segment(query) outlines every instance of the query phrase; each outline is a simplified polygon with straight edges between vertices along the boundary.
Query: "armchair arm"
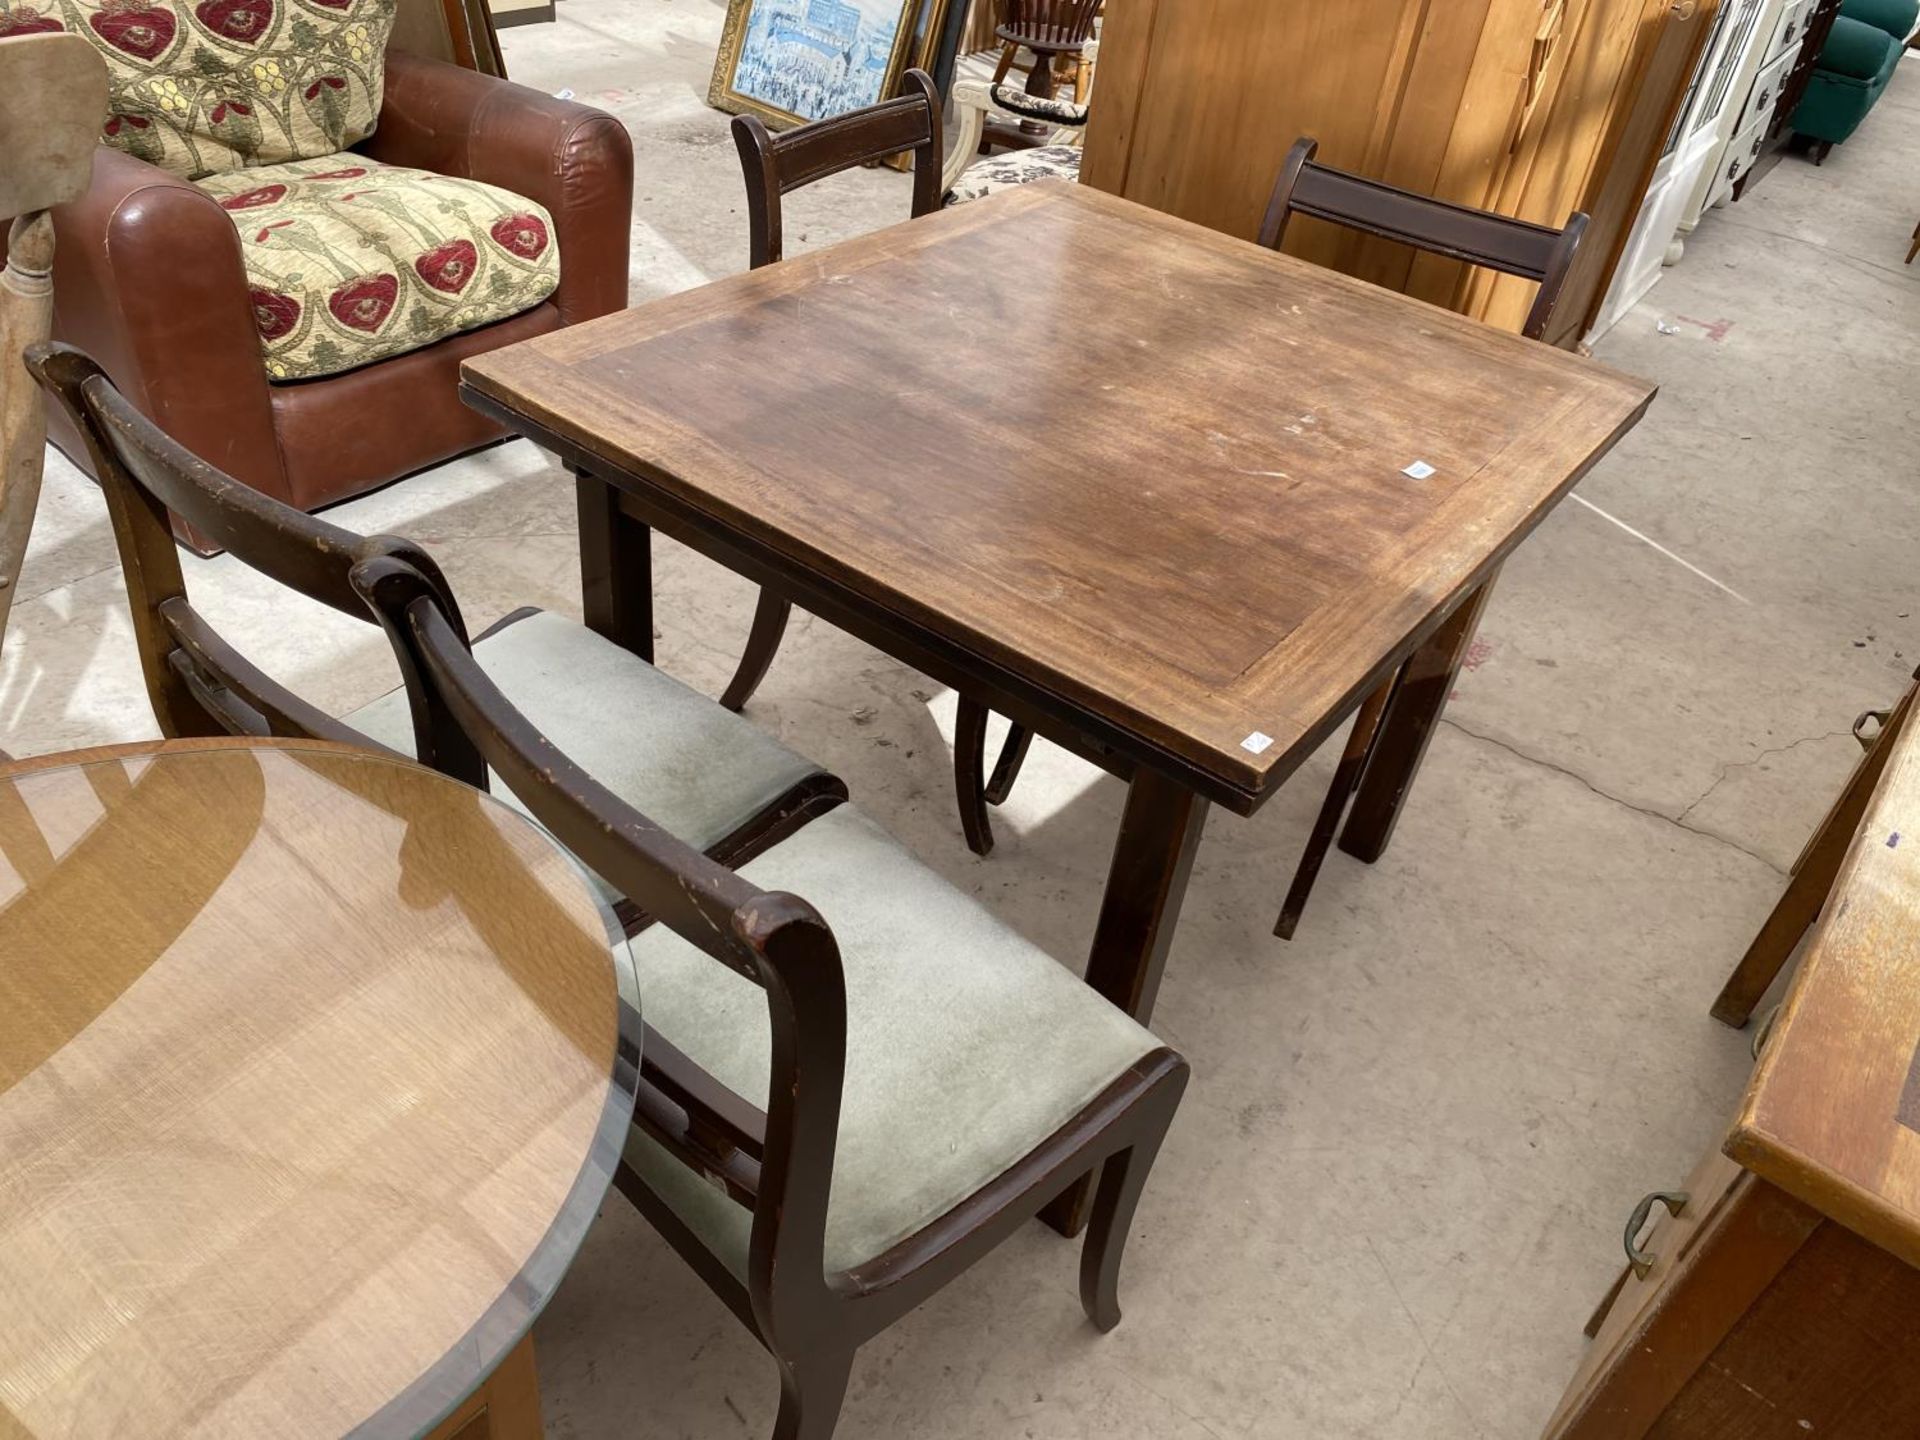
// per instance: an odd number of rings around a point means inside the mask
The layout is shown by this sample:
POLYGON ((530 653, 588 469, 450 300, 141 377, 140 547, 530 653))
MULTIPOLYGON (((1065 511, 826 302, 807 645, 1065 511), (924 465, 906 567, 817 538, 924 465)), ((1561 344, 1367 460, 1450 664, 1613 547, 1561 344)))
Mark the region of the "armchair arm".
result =
POLYGON ((253 487, 285 501, 292 498, 274 430, 270 394, 236 226, 227 211, 197 186, 114 149, 98 148, 89 189, 81 198, 55 209, 55 335, 93 355, 131 402, 195 455, 253 487))
POLYGON ((1055 127, 1044 143, 1051 145, 1078 143, 1088 115, 1088 105, 1057 99, 1040 100, 1023 94, 1008 85, 980 79, 955 79, 950 92, 956 114, 943 174, 943 193, 952 190, 976 159, 989 114, 1017 122, 1036 118, 1055 127))
POLYGON ((623 125, 609 114, 494 77, 394 49, 386 55, 384 99, 375 134, 357 148, 377 161, 493 184, 543 205, 553 217, 561 261, 561 283, 553 298, 567 324, 626 308, 633 173, 631 141, 623 125))

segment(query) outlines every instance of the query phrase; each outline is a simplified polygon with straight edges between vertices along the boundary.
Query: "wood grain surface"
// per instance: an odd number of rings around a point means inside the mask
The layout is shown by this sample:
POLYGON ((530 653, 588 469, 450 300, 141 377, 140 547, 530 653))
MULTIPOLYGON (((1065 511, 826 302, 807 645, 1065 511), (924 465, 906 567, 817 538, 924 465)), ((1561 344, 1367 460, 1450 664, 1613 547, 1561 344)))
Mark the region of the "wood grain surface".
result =
POLYGON ((0 1335, 0 1436, 282 1436, 421 1433, 445 1415, 515 1347, 553 1289, 603 1195, 632 1104, 630 1077, 616 1079, 619 1014, 606 911, 576 865, 536 826, 499 803, 418 767, 332 747, 227 743, 58 766, 43 762, 0 776, 0 1335))
POLYGON ((1726 1149, 1738 1162, 1913 1265, 1920 1266, 1920 1016, 1920 730, 1908 725, 1901 733, 1768 1041, 1726 1149))
POLYGON ((1253 805, 1277 786, 1402 652, 1473 588, 1645 411, 1652 385, 1085 187, 1040 183, 477 358, 462 371, 479 402, 575 445, 608 480, 631 475, 1045 690, 1196 766, 1253 805))

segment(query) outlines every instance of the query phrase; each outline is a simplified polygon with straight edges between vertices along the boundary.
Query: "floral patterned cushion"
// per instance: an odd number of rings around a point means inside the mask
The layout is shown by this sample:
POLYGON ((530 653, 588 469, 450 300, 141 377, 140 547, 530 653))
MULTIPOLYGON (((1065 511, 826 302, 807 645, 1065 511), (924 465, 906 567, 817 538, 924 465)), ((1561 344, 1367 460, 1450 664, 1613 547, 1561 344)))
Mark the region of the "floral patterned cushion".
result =
POLYGON ((1083 151, 1079 146, 1049 146, 1004 153, 981 160, 967 168, 948 194, 945 204, 951 206, 977 200, 1000 190, 1044 179, 1062 179, 1077 183, 1083 151))
POLYGON ((382 100, 383 59, 396 8, 395 0, 0 0, 0 36, 65 29, 90 41, 108 61, 110 100, 102 141, 186 179, 332 154, 372 135, 382 100))
POLYGON ((240 233, 249 287, 270 380, 285 381, 329 375, 423 347, 449 336, 522 313, 546 299, 559 284, 559 258, 548 211, 526 199, 485 183, 386 165, 349 153, 208 177, 198 183, 229 212, 240 233))

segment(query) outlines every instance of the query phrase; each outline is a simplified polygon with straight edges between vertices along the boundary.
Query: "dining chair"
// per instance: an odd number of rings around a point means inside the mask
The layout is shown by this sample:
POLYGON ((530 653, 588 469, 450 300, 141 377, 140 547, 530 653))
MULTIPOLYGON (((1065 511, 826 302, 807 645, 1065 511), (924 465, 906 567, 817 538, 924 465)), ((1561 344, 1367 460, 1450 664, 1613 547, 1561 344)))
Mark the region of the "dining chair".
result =
POLYGON ((699 852, 604 786, 512 703, 467 648, 434 578, 400 555, 377 555, 354 567, 354 582, 443 708, 540 823, 659 922, 632 941, 633 970, 645 1014, 638 1107, 616 1180, 623 1192, 773 1355, 782 1381, 775 1440, 824 1440, 834 1432, 856 1348, 932 1295, 1042 1209, 1074 1176, 1102 1167, 1079 1272, 1082 1307, 1102 1331, 1119 1322, 1118 1271, 1134 1208, 1189 1077, 1185 1061, 979 904, 938 877, 849 804, 831 810, 736 871, 699 852))
MULTIPOLYGON (((913 219, 942 208, 944 161, 941 100, 929 74, 917 68, 906 71, 899 97, 773 136, 755 115, 735 116, 732 128, 744 175, 749 217, 750 267, 756 269, 781 261, 784 251, 782 200, 787 193, 837 173, 911 150, 914 156, 913 219)), ((970 849, 984 857, 994 844, 986 807, 1003 802, 1027 753, 1031 736, 1018 725, 1009 733, 990 780, 985 771, 987 707, 962 695, 956 732, 955 779, 963 832, 970 849)), ((765 677, 784 636, 791 612, 790 599, 764 587, 760 592, 745 652, 720 701, 729 711, 742 709, 765 677)))
MULTIPOLYGON (((1305 215, 1435 254, 1537 282, 1538 291, 1521 333, 1535 341, 1544 338, 1589 223, 1587 214, 1575 212, 1560 230, 1432 198, 1317 163, 1318 141, 1309 137, 1297 141, 1285 160, 1258 237, 1261 244, 1278 250, 1295 215, 1305 215)), ((1273 933, 1290 940, 1349 801, 1359 786, 1398 688, 1409 683, 1406 668, 1363 701, 1273 933)))
MULTIPOLYGON (((160 729, 168 737, 253 733, 327 739, 403 755, 486 789, 488 776, 470 742, 431 705, 404 652, 395 652, 405 684, 342 716, 330 716, 273 678, 234 648, 190 601, 168 512, 196 526, 237 560, 292 591, 370 624, 377 622, 349 579, 355 564, 380 555, 404 560, 432 584, 451 628, 465 640, 467 632, 454 596, 432 557, 412 541, 388 535, 362 536, 271 498, 192 455, 132 406, 90 356, 57 342, 30 348, 26 366, 71 416, 97 468, 120 555, 145 682, 160 729)), ((846 796, 845 784, 752 725, 577 622, 533 607, 514 612, 471 641, 476 659, 540 726, 594 766, 612 788, 721 860, 741 862, 846 796)), ((616 892, 607 896, 630 928, 641 923, 640 911, 616 892)))

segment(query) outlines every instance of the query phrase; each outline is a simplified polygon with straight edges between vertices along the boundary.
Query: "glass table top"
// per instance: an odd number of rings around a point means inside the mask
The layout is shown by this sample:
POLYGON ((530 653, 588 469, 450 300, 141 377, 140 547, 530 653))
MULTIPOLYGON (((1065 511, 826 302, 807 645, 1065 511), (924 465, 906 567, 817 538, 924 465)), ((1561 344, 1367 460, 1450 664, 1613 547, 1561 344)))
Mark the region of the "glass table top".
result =
POLYGON ((0 1346, 0 1437, 121 1434, 288 1435, 409 1434, 431 1429, 517 1344, 556 1286, 605 1193, 631 1113, 638 1018, 621 1000, 615 969, 632 965, 612 914, 576 862, 517 810, 417 766, 329 746, 258 743, 0 771, 0 1346))

